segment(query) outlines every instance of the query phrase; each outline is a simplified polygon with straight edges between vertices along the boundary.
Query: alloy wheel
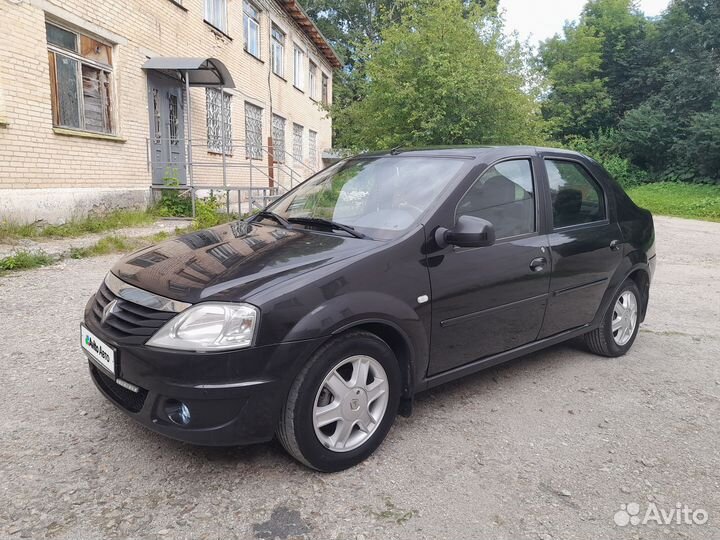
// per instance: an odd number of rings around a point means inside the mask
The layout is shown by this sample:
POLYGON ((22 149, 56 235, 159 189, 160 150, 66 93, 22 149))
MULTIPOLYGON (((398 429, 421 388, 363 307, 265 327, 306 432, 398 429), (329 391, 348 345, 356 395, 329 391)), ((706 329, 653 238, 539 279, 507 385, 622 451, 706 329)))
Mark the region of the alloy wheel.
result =
POLYGON ((614 307, 612 319, 612 330, 613 338, 616 344, 621 347, 628 343, 634 333, 637 322, 638 313, 637 310, 637 301, 635 295, 630 291, 625 291, 618 298, 614 307))
POLYGON ((346 452, 357 448, 367 441, 381 423, 386 411, 389 397, 389 387, 387 375, 380 362, 370 356, 357 355, 348 358, 336 365, 325 377, 316 395, 313 410, 313 423, 316 435, 321 444, 331 451, 346 452))

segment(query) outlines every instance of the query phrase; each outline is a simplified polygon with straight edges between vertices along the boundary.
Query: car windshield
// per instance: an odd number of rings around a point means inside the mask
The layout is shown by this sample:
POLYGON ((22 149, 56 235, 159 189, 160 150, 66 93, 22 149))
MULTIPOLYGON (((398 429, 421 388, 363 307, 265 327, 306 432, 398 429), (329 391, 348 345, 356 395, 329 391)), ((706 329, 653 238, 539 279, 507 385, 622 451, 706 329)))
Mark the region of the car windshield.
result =
POLYGON ((312 227, 322 226, 319 222, 325 219, 349 227, 360 233, 375 239, 389 239, 395 237, 412 226, 463 166, 465 160, 433 157, 388 156, 372 158, 364 157, 343 161, 323 171, 271 205, 267 210, 292 223, 295 219, 302 225, 312 227), (319 218, 315 224, 304 218, 319 218))

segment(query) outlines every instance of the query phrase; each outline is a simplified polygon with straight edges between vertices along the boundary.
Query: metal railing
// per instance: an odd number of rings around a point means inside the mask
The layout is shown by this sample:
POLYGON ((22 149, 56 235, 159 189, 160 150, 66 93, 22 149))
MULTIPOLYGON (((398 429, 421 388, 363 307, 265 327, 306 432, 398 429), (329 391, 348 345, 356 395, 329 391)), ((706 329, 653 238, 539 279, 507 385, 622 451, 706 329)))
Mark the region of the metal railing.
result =
MULTIPOLYGON (((192 216, 195 217, 195 203, 200 191, 225 192, 225 210, 228 214, 235 210, 241 215, 262 208, 316 172, 314 168, 285 152, 264 145, 248 144, 242 139, 235 139, 208 145, 208 139, 147 138, 147 171, 152 175, 152 191, 175 190, 189 192, 192 203, 192 216), (279 163, 276 159, 282 153, 282 159, 279 163), (218 149, 224 147, 225 153, 218 149)), ((317 164, 317 156, 311 158, 317 164)))

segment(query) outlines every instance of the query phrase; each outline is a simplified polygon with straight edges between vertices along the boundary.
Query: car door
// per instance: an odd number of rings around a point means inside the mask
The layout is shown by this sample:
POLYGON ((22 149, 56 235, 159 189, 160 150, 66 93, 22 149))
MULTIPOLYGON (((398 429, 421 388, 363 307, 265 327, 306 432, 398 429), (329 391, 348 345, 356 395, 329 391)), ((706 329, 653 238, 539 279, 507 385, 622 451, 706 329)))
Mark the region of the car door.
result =
POLYGON ((611 276, 622 260, 622 235, 614 215, 610 191, 603 189, 602 185, 581 161, 562 155, 545 154, 542 180, 548 188, 550 210, 548 214, 551 230, 549 237, 552 271, 547 311, 539 337, 544 338, 591 322, 607 289, 611 276))
POLYGON ((475 180, 467 191, 457 195, 458 203, 450 211, 445 226, 452 227, 460 216, 469 214, 492 222, 496 232, 496 242, 490 246, 478 248, 462 248, 451 246, 431 255, 428 260, 432 291, 432 326, 429 376, 523 345, 536 339, 542 324, 549 284, 550 268, 546 236, 539 233, 539 218, 536 184, 535 164, 531 156, 507 159, 493 165, 475 180))

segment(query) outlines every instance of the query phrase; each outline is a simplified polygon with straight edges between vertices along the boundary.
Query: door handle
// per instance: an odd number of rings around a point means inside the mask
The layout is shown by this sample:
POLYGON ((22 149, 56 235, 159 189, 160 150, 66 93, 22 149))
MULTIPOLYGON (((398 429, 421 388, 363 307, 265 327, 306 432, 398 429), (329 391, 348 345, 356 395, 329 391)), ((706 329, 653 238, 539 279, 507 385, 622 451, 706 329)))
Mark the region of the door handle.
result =
POLYGON ((539 257, 532 260, 529 266, 532 272, 538 272, 542 271, 547 263, 547 259, 544 257, 539 257))
POLYGON ((616 251, 620 249, 621 245, 619 241, 620 240, 615 239, 610 242, 610 246, 609 246, 612 251, 616 251))

